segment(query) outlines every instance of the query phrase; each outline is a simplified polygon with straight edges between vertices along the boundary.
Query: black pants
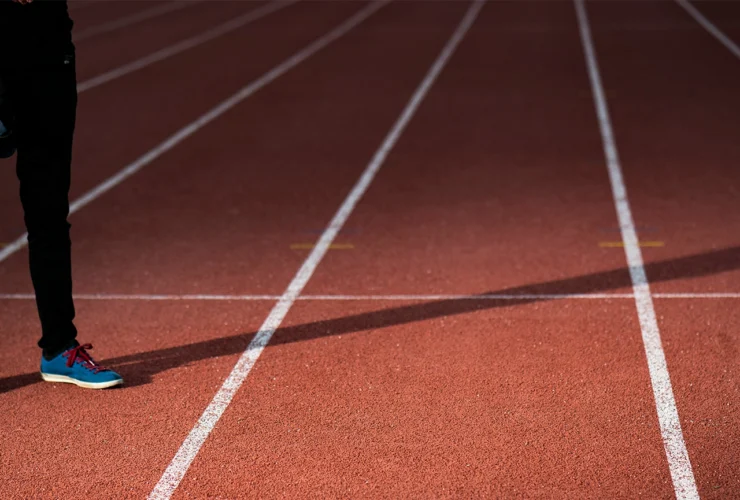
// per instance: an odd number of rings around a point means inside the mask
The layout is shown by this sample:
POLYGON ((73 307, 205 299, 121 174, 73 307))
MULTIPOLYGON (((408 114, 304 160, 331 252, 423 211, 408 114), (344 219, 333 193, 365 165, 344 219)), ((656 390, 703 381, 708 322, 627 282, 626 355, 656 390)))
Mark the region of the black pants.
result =
POLYGON ((77 99, 74 48, 71 41, 71 22, 67 13, 66 2, 38 0, 30 5, 21 5, 0 1, 0 77, 4 91, 3 100, 4 114, 13 116, 10 121, 17 144, 17 176, 20 182, 20 194, 29 241, 30 268, 42 330, 39 346, 46 352, 57 351, 73 342, 77 333, 73 321, 75 315, 72 294, 70 227, 68 223, 71 158, 77 99))

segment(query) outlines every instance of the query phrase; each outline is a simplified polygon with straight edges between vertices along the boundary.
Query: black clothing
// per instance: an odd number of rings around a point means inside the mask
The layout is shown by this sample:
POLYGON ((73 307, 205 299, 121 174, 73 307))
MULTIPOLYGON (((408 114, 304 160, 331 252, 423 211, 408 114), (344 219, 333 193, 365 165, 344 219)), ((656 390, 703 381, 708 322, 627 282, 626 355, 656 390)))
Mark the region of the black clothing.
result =
POLYGON ((72 22, 68 16, 66 1, 52 0, 39 0, 27 5, 0 0, 0 78, 4 91, 0 113, 9 115, 17 150, 16 172, 20 183, 20 194, 28 235, 31 277, 36 294, 36 300, 42 327, 42 337, 38 344, 46 352, 53 352, 73 342, 77 334, 73 321, 75 313, 72 297, 71 248, 68 223, 71 158, 77 99, 74 48, 71 39, 72 22))

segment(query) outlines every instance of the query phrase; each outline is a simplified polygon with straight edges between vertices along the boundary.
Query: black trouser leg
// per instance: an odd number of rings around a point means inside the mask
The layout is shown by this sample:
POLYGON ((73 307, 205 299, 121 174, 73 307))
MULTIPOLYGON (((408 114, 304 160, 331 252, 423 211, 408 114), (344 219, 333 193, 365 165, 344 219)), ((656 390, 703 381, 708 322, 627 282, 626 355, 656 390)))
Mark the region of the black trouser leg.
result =
POLYGON ((0 80, 0 120, 6 127, 10 128, 10 117, 9 104, 6 100, 5 96, 5 92, 3 82, 1 77, 0 80))
POLYGON ((14 131, 17 142, 17 175, 20 181, 20 193, 28 235, 31 276, 36 295, 36 300, 42 327, 42 337, 38 344, 46 353, 60 350, 73 342, 77 333, 73 321, 75 314, 72 293, 70 226, 68 222, 71 159, 77 100, 75 67, 72 47, 67 56, 37 63, 27 61, 1 75, 15 116, 14 131))

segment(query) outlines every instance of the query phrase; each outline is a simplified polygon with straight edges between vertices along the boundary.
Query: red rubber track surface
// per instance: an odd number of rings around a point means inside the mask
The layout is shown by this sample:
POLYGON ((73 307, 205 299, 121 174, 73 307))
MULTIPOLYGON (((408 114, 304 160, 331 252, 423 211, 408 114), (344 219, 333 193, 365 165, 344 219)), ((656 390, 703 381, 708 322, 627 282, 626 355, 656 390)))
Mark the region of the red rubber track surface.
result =
MULTIPOLYGON (((70 197, 76 198, 159 144, 170 135, 287 58, 360 7, 357 3, 326 4, 309 2, 284 9, 243 28, 81 94, 76 129, 74 183, 70 197), (101 115, 105 117, 106 130, 100 130, 101 115)), ((22 231, 22 221, 13 169, 2 169, 3 179, 0 198, 9 211, 0 224, 1 242, 14 238, 22 231)), ((215 2, 215 5, 239 6, 241 13, 257 8, 252 2, 215 2)), ((107 52, 106 42, 83 41, 79 50, 83 50, 84 44, 91 43, 89 50, 107 52)), ((120 66, 133 60, 122 51, 113 66, 120 66)), ((196 33, 209 29, 213 25, 203 24, 196 33)), ((150 52, 162 49, 162 44, 154 44, 150 52)), ((134 42, 143 44, 147 41, 143 35, 134 42)), ((166 31, 169 23, 161 28, 166 31)))
POLYGON ((487 6, 417 115, 414 125, 404 136, 350 222, 342 241, 355 244, 354 252, 331 252, 307 289, 308 293, 541 293, 576 293, 622 291, 631 284, 620 251, 601 252, 593 235, 614 224, 614 210, 603 161, 572 5, 565 3, 522 3, 496 2, 487 6))
MULTIPOLYGON (((736 133, 740 126, 740 61, 676 5, 662 2, 620 5, 599 3, 591 8, 595 40, 598 46, 605 80, 614 92, 612 103, 614 125, 637 226, 652 228, 647 239, 665 241, 665 247, 646 250, 648 277, 655 292, 740 292, 740 179, 738 172, 740 145, 736 133), (641 23, 652 26, 660 20, 676 27, 667 31, 642 30, 618 31, 619 27, 641 23), (670 261, 672 266, 651 266, 649 262, 670 261)), ((740 441, 740 380, 737 305, 724 300, 700 301, 659 301, 656 306, 682 425, 702 498, 728 498, 740 495, 740 462, 737 451, 740 441)), ((740 44, 740 10, 725 2, 702 2, 694 5, 736 42, 740 44)))
MULTIPOLYGON (((507 303, 443 301, 423 304, 302 305, 295 307, 286 329, 280 332, 193 466, 181 489, 182 497, 216 491, 226 497, 282 494, 290 491, 327 497, 382 496, 389 497, 540 495, 570 496, 670 495, 670 484, 655 417, 632 304, 538 304, 509 308, 507 303), (244 468, 255 471, 246 482, 221 480, 220 474, 236 478, 244 468)), ((356 244, 355 251, 331 253, 309 287, 308 293, 412 293, 416 291, 467 293, 506 290, 522 282, 530 293, 581 292, 619 287, 621 273, 603 272, 620 267, 619 256, 605 257, 588 235, 614 217, 605 171, 599 167, 601 151, 590 100, 578 96, 587 91, 572 5, 495 3, 487 6, 348 225, 363 231, 346 239, 356 244), (575 199, 590 213, 572 226, 575 199), (548 78, 547 92, 539 92, 545 74, 548 78), (564 276, 586 276, 557 284, 564 276)))
MULTIPOLYGON (((123 63, 133 61, 148 55, 158 48, 163 48, 204 32, 260 7, 265 3, 257 1, 204 1, 170 13, 165 16, 155 18, 134 24, 124 29, 118 29, 78 43, 78 58, 84 60, 84 64, 78 71, 78 80, 82 82, 119 66, 123 63)), ((234 49, 241 45, 234 45, 230 53, 237 55, 241 52, 234 49)), ((143 6, 150 6, 149 2, 145 2, 143 6)), ((185 52, 185 58, 189 57, 189 53, 185 52)))
POLYGON ((628 302, 580 306, 574 320, 573 304, 532 304, 511 310, 478 304, 481 312, 435 317, 438 310, 429 306, 353 302, 349 304, 298 305, 256 368, 192 466, 179 491, 178 498, 217 492, 226 498, 259 496, 381 497, 385 498, 539 496, 670 496, 671 489, 637 334, 625 340, 624 331, 639 331, 628 302))
POLYGON ((68 2, 68 10, 74 21, 74 32, 79 32, 86 29, 139 13, 148 8, 165 5, 167 1, 146 1, 142 2, 138 1, 120 0, 106 0, 105 2, 99 1, 93 2, 86 8, 79 8, 84 5, 80 2, 68 2))
MULTIPOLYGON (((440 497, 671 498, 673 493, 633 298, 449 300, 298 300, 202 448, 173 496, 177 498, 327 497, 416 498, 440 497)), ((488 2, 445 68, 336 241, 353 248, 329 251, 303 293, 361 295, 631 293, 623 249, 598 246, 620 238, 574 7, 570 2, 488 2)), ((75 292, 86 294, 281 294, 309 253, 290 245, 314 242, 351 189, 470 5, 462 2, 395 2, 231 110, 73 216, 75 292)), ((77 300, 79 339, 97 345, 92 353, 124 375, 126 387, 105 392, 41 383, 38 373, 38 322, 33 301, 0 299, 0 475, 8 498, 146 498, 272 308, 274 301, 77 300)), ((588 2, 594 39, 638 236, 665 246, 642 248, 653 293, 740 292, 738 143, 740 62, 675 3, 663 2, 588 2)), ((72 199, 83 194, 362 8, 357 2, 299 2, 227 35, 80 94, 72 199)), ((658 298, 655 306, 684 435, 701 497, 740 497, 739 353, 737 298, 658 298)), ((204 2, 78 43, 78 73, 83 81, 264 5, 256 2, 204 2)), ((74 2, 71 10, 80 30, 161 4, 151 2, 74 2)), ((0 241, 12 241, 24 231, 12 168, 0 168, 0 241)), ((0 294, 31 293, 24 250, 0 263, 0 294)), ((697 7, 739 44, 740 8, 724 2, 701 2, 697 7)))

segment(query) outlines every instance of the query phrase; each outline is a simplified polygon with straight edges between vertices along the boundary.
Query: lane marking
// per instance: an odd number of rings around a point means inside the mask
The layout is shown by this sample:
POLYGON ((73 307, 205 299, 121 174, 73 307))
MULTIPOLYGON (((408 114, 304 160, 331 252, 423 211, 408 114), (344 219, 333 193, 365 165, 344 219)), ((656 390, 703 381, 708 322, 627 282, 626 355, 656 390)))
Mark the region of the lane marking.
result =
MULTIPOLYGON (((634 299, 635 295, 631 293, 552 293, 508 294, 489 293, 480 295, 450 294, 415 294, 369 295, 338 294, 320 295, 302 295, 295 300, 304 301, 328 302, 339 301, 377 301, 400 302, 454 300, 584 300, 634 299)), ((156 302, 163 301, 264 301, 273 302, 279 300, 283 295, 195 294, 136 294, 114 293, 80 293, 74 295, 74 300, 95 300, 156 302)), ((677 292, 675 293, 653 293, 653 299, 740 299, 740 292, 713 292, 707 293, 677 292)), ((31 293, 0 293, 0 300, 35 300, 35 295, 31 293)))
POLYGON ((203 44, 228 33, 234 31, 296 2, 297 0, 281 1, 272 2, 195 36, 185 39, 138 59, 101 74, 78 84, 77 91, 81 93, 161 61, 185 51, 203 44))
MULTIPOLYGON (((194 134, 199 130, 234 107, 238 104, 319 51, 377 10, 388 1, 374 2, 367 8, 352 16, 337 28, 319 38, 290 57, 204 114, 194 121, 179 130, 157 146, 103 182, 80 197, 70 204, 70 215, 74 214, 99 197, 112 189, 194 134)), ((27 231, 0 251, 0 263, 27 245, 27 231)))
MULTIPOLYGON (((317 245, 313 243, 296 243, 290 245, 290 249, 297 250, 307 250, 314 249, 317 245)), ((355 248, 353 244, 349 243, 344 244, 340 243, 332 243, 328 249, 331 250, 349 250, 355 248)))
POLYGON ((626 190, 617 148, 594 47, 587 13, 583 0, 574 0, 585 58, 591 86, 616 210, 632 282, 635 302, 638 315, 661 432, 674 489, 677 499, 699 499, 698 492, 688 452, 686 448, 656 316, 626 190))
POLYGON ((149 499, 168 499, 178 486, 198 452, 249 373, 274 333, 279 327, 343 226, 366 191, 385 160, 419 107, 422 101, 476 18, 485 0, 476 0, 470 7, 453 34, 415 92, 361 176, 324 231, 316 245, 302 265, 225 381, 187 437, 150 495, 149 499))
MULTIPOLYGON (((625 243, 622 241, 609 241, 605 242, 599 242, 599 247, 606 248, 617 248, 624 247, 625 243)), ((642 241, 637 243, 639 247, 664 247, 665 243, 662 241, 642 241)))
POLYGON ((739 59, 740 59, 740 47, 736 44, 728 37, 715 25, 697 9, 686 0, 676 0, 679 5, 698 23, 739 59))
MULTIPOLYGON (((338 294, 320 295, 302 295, 295 300, 324 302, 341 301, 382 301, 395 302, 453 300, 592 300, 635 299, 634 293, 547 293, 513 294, 486 293, 481 295, 449 294, 415 294, 369 295, 338 294)), ((278 301, 283 295, 199 294, 136 294, 114 293, 79 293, 74 295, 74 300, 126 300, 146 302, 171 301, 278 301)), ((740 299, 740 292, 676 292, 674 293, 653 293, 653 299, 740 299)), ((31 293, 0 293, 0 300, 35 300, 35 295, 31 293)))
MULTIPOLYGON (((635 299, 634 293, 590 293, 586 294, 483 294, 479 295, 451 294, 394 294, 386 295, 326 294, 302 295, 296 298, 297 301, 398 301, 404 302, 413 301, 440 301, 471 300, 475 301, 528 300, 592 300, 635 299)), ((100 293, 98 294, 74 294, 74 300, 109 301, 268 301, 281 300, 282 295, 219 294, 117 294, 100 293)), ((740 292, 695 293, 691 292, 678 292, 676 293, 652 293, 654 299, 740 299, 740 292)), ((35 295, 31 293, 17 293, 13 294, 0 294, 0 300, 35 300, 35 295)))
POLYGON ((157 6, 134 13, 108 22, 102 23, 80 31, 72 36, 75 43, 103 34, 107 33, 145 21, 161 15, 183 9, 203 2, 203 0, 175 0, 166 4, 157 6))
POLYGON ((740 298, 740 293, 730 292, 697 293, 679 293, 653 293, 654 298, 683 299, 713 299, 736 298, 740 298))
MULTIPOLYGON (((280 299, 281 295, 245 295, 239 294, 235 295, 225 294, 114 294, 98 293, 96 294, 74 294, 72 299, 77 300, 110 301, 275 301, 280 299)), ((0 294, 0 300, 35 300, 35 295, 31 293, 17 293, 13 294, 0 294)))

